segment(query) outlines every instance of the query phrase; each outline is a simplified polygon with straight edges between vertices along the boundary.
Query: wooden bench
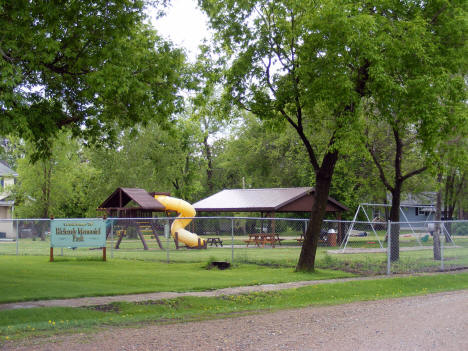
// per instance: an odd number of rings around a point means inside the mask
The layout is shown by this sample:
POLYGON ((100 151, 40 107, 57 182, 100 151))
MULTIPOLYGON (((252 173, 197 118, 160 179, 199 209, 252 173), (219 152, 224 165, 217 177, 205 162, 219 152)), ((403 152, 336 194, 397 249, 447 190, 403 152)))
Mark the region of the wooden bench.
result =
POLYGON ((258 234, 249 234, 249 239, 243 241, 247 244, 247 248, 250 244, 254 243, 257 247, 263 246, 264 248, 265 244, 269 244, 273 247, 275 247, 275 244, 278 243, 281 245, 281 241, 285 239, 283 239, 279 238, 278 234, 260 234, 256 233, 258 234))
POLYGON ((208 237, 206 240, 207 244, 209 244, 211 246, 216 245, 214 246, 218 247, 218 243, 222 248, 223 246, 223 241, 218 237, 208 237))

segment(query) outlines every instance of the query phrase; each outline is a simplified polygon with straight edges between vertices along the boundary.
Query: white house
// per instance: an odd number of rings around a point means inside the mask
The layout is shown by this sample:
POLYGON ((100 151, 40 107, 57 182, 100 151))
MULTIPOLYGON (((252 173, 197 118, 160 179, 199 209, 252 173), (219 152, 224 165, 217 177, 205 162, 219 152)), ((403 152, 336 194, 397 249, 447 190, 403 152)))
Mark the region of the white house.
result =
POLYGON ((10 191, 11 187, 15 184, 15 178, 19 175, 11 169, 9 167, 4 161, 0 161, 0 239, 8 238, 12 238, 16 237, 16 233, 14 231, 12 219, 14 205, 14 201, 10 200, 9 197, 11 195, 10 191))

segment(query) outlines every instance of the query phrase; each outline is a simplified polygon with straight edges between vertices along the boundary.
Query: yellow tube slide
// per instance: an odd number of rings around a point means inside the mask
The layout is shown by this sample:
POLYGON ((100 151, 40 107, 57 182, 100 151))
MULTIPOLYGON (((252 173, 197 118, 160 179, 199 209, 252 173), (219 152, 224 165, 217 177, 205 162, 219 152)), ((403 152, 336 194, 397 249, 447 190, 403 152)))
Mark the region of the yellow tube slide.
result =
MULTIPOLYGON (((171 227, 171 234, 174 239, 177 232, 178 240, 190 247, 195 247, 199 245, 199 238, 201 246, 205 244, 205 240, 200 238, 199 236, 184 229, 193 219, 187 218, 181 219, 175 219, 171 227)), ((171 211, 175 211, 179 213, 178 217, 195 217, 196 212, 191 204, 183 200, 171 197, 164 195, 155 195, 154 197, 164 206, 166 210, 171 211)))

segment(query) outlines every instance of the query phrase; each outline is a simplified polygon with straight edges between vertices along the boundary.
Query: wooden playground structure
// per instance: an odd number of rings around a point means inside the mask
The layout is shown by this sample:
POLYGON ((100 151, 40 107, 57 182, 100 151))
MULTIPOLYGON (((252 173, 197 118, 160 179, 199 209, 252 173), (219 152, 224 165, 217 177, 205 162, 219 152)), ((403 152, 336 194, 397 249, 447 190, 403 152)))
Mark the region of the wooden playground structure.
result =
MULTIPOLYGON (((119 249, 123 239, 133 230, 142 243, 144 250, 149 250, 148 244, 145 235, 154 239, 158 245, 159 249, 164 249, 159 236, 164 236, 164 226, 159 225, 153 220, 155 213, 165 213, 166 217, 170 216, 169 211, 166 211, 166 207, 157 200, 154 196, 159 195, 169 196, 171 193, 157 192, 148 193, 146 190, 137 188, 117 188, 98 208, 99 212, 104 210, 112 226, 107 231, 107 237, 112 232, 116 234, 117 240, 115 245, 115 249, 119 249)), ((195 249, 201 249, 206 248, 206 243, 199 240, 199 244, 188 248, 195 249)), ((177 233, 173 239, 177 248, 186 247, 179 243, 179 239, 177 233)))

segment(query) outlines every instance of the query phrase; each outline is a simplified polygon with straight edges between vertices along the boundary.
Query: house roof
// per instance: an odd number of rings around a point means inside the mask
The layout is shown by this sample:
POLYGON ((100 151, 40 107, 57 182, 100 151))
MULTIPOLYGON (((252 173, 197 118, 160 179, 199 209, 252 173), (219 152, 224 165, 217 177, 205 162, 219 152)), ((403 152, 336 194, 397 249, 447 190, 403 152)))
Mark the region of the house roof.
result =
POLYGON ((137 188, 117 188, 99 207, 99 209, 103 209, 114 208, 121 209, 125 207, 129 202, 133 200, 141 209, 157 211, 164 211, 165 207, 145 190, 137 188))
POLYGON ((7 165, 4 161, 0 161, 0 176, 11 176, 16 177, 19 175, 15 172, 10 168, 7 165))
POLYGON ((14 201, 10 201, 2 200, 0 202, 0 207, 12 207, 14 205, 14 201))
MULTIPOLYGON (((193 206, 198 212, 310 212, 314 198, 315 189, 311 187, 300 187, 296 188, 274 188, 252 189, 226 189, 211 196, 194 203, 193 206)), ((327 211, 335 212, 338 211, 346 211, 349 209, 329 196, 329 202, 327 207, 327 211)))
MULTIPOLYGON (((409 193, 402 196, 400 204, 401 207, 424 207, 435 206, 437 193, 433 192, 425 191, 427 192, 421 192, 416 194, 412 193, 409 193)), ((387 194, 387 202, 391 204, 392 198, 391 194, 387 194)))

